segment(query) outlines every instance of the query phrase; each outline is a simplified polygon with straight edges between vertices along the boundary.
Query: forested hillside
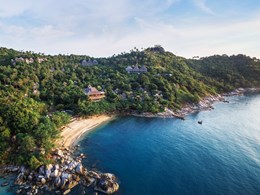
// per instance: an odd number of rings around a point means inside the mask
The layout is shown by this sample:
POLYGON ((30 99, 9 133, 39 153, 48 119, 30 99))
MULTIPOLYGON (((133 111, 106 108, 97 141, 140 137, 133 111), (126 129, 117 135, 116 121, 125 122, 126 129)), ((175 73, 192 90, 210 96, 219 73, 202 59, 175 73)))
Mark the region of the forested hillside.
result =
POLYGON ((228 90, 241 87, 259 86, 260 66, 259 67, 260 60, 255 58, 251 58, 247 56, 239 54, 241 55, 232 56, 222 55, 223 56, 218 55, 210 56, 212 57, 203 58, 200 60, 188 60, 187 63, 190 66, 196 71, 207 77, 209 77, 220 82, 223 87, 223 89, 228 90))
POLYGON ((21 52, 10 49, 0 48, 0 163, 10 162, 19 164, 23 163, 35 167, 43 162, 48 161, 48 153, 53 145, 53 140, 59 136, 58 128, 63 124, 69 121, 71 115, 87 116, 95 114, 107 113, 156 112, 163 111, 165 107, 176 110, 186 103, 197 102, 205 96, 229 91, 239 87, 260 87, 260 60, 242 55, 232 56, 213 56, 196 60, 186 59, 165 51, 162 47, 157 46, 140 51, 136 50, 107 58, 93 58, 88 56, 72 55, 59 55, 53 56, 30 52, 21 52), (91 101, 83 90, 90 85, 105 93, 107 97, 97 102, 91 101), (147 72, 141 73, 130 73, 126 71, 127 66, 145 65, 147 72), (97 64, 82 65, 82 60, 96 60, 97 64))

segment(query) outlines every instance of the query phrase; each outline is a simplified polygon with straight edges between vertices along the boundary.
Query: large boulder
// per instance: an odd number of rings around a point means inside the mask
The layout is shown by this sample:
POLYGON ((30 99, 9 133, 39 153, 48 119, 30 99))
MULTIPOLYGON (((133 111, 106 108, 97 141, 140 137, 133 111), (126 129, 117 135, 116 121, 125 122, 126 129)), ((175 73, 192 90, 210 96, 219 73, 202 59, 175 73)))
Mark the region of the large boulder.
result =
POLYGON ((58 156, 63 157, 64 155, 62 151, 63 150, 57 150, 56 153, 58 156))
POLYGON ((71 171, 76 167, 76 163, 77 162, 73 161, 69 163, 68 166, 68 170, 71 171))
POLYGON ((24 166, 21 166, 20 171, 20 173, 24 173, 26 170, 24 166))
POLYGON ((60 177, 56 177, 54 181, 54 186, 58 188, 59 186, 60 188, 61 182, 61 178, 60 177))
POLYGON ((64 166, 63 166, 61 170, 64 171, 68 169, 68 166, 66 165, 64 166))
POLYGON ((46 164, 46 170, 47 170, 51 171, 53 167, 53 165, 52 164, 48 164, 47 166, 46 164))
POLYGON ((58 170, 59 169, 59 165, 57 164, 56 165, 55 164, 53 168, 55 169, 53 170, 58 170))
POLYGON ((71 175, 67 173, 65 173, 63 172, 61 176, 61 189, 65 189, 65 187, 66 183, 70 181, 71 177, 71 175))
POLYGON ((46 179, 50 179, 51 174, 51 170, 46 170, 46 174, 45 175, 46 179))
POLYGON ((77 172, 75 173, 82 174, 83 174, 83 167, 81 163, 77 163, 79 164, 77 165, 75 171, 77 172))
POLYGON ((50 179, 51 171, 52 173, 53 165, 52 164, 48 164, 47 166, 46 164, 45 171, 45 175, 46 179, 50 179))
POLYGON ((33 177, 31 174, 28 176, 28 180, 31 181, 32 181, 33 177))
POLYGON ((71 174, 67 173, 62 173, 62 179, 66 179, 70 180, 71 178, 71 174))
POLYGON ((105 174, 101 174, 101 178, 97 180, 97 184, 96 185, 95 190, 108 194, 111 194, 115 192, 119 189, 119 186, 114 175, 110 173, 103 173, 105 174))
POLYGON ((97 179, 100 179, 100 175, 97 173, 93 171, 89 171, 88 174, 90 177, 93 177, 97 179))
POLYGON ((39 174, 41 175, 45 175, 45 170, 43 164, 39 169, 39 174))
POLYGON ((104 175, 103 173, 101 177, 106 178, 104 179, 108 179, 112 181, 116 179, 114 175, 110 173, 104 173, 104 175))
POLYGON ((71 190, 69 189, 68 189, 64 191, 63 194, 64 195, 65 195, 69 194, 71 190))
POLYGON ((71 189, 78 185, 78 182, 73 180, 71 181, 69 181, 68 188, 69 189, 71 189))
POLYGON ((15 183, 15 184, 22 185, 24 182, 24 178, 25 176, 23 172, 21 172, 17 177, 15 183))
POLYGON ((11 171, 11 172, 15 172, 19 171, 19 167, 18 166, 14 166, 11 171))
POLYGON ((59 177, 59 172, 56 168, 51 174, 50 176, 56 178, 58 175, 59 177))
POLYGON ((46 184, 46 179, 45 178, 41 178, 41 182, 43 185, 46 184))
POLYGON ((117 191, 118 191, 119 187, 118 183, 115 182, 115 183, 110 182, 106 180, 100 180, 102 181, 98 182, 96 187, 95 188, 96 191, 99 191, 107 194, 111 194, 117 191))
POLYGON ((86 176, 83 181, 83 185, 87 186, 88 187, 92 185, 95 181, 95 178, 86 176))

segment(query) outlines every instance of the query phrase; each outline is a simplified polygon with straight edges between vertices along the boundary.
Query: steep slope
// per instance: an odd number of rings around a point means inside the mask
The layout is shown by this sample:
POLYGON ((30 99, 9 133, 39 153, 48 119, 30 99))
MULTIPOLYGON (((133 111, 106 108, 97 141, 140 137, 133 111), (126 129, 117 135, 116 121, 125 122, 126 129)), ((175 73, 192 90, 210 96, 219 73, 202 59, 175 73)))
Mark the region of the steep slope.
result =
POLYGON ((216 55, 200 59, 201 60, 188 60, 187 62, 194 70, 199 72, 203 75, 211 78, 221 83, 225 90, 229 90, 240 87, 247 87, 260 86, 260 60, 255 58, 251 58, 242 54, 234 56, 221 55, 216 55))

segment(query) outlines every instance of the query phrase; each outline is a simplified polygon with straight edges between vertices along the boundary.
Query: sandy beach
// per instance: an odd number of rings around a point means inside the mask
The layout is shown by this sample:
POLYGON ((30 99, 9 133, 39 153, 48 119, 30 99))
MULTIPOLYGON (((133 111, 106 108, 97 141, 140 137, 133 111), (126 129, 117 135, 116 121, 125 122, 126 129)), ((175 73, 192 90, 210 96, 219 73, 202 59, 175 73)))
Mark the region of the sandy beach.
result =
POLYGON ((62 128, 61 136, 62 136, 61 140, 61 144, 65 146, 66 147, 74 145, 83 134, 91 130, 105 122, 107 122, 113 119, 115 117, 106 115, 101 115, 99 116, 92 116, 91 118, 83 119, 76 119, 62 128))

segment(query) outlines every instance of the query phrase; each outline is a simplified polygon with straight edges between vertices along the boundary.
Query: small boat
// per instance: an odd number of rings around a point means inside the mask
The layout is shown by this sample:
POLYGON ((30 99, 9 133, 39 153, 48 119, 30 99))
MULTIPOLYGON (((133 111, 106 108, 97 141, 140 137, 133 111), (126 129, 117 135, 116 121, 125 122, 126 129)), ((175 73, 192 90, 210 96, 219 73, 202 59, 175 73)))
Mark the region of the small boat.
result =
POLYGON ((202 124, 202 120, 201 120, 197 122, 199 123, 197 124, 202 124))

